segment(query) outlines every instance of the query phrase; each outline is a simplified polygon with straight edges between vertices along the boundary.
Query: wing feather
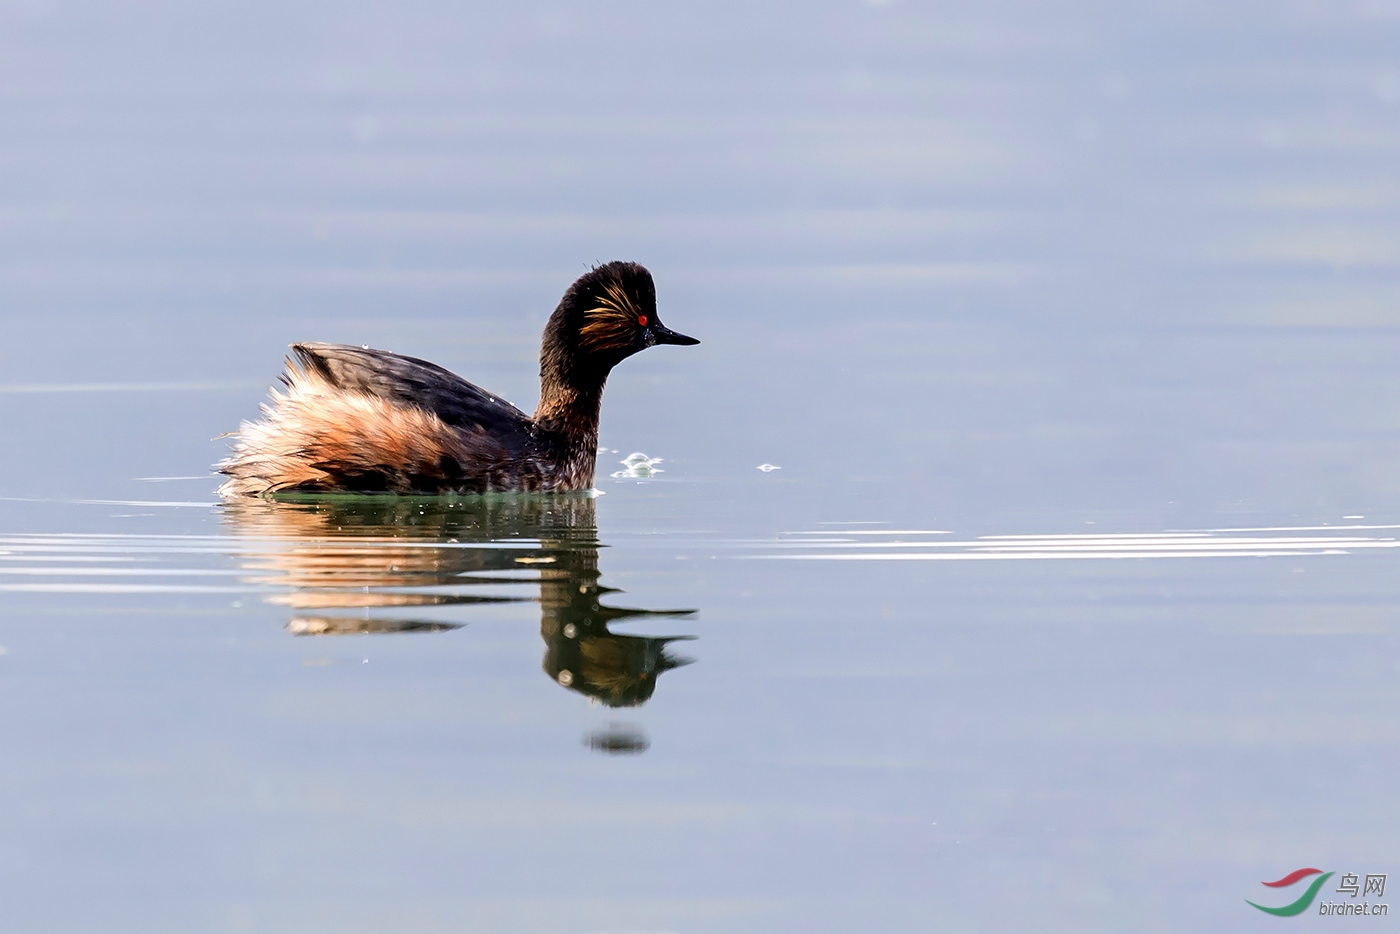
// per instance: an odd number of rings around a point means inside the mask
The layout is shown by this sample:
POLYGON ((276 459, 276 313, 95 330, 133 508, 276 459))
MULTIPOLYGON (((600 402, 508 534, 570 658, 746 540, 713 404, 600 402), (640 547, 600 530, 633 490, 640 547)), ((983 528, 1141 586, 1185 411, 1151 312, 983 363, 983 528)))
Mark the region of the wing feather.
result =
POLYGON ((411 357, 335 344, 296 344, 284 375, 285 393, 274 391, 261 419, 241 425, 231 456, 217 467, 231 478, 219 490, 226 497, 294 490, 309 491, 342 490, 413 492, 478 492, 539 489, 545 482, 535 465, 531 420, 520 410, 440 367, 411 357))
POLYGON ((299 364, 335 387, 405 405, 416 406, 434 414, 445 424, 460 429, 484 431, 508 448, 513 440, 523 440, 529 433, 530 417, 511 404, 441 367, 423 360, 389 352, 331 343, 299 343, 291 346, 299 364))

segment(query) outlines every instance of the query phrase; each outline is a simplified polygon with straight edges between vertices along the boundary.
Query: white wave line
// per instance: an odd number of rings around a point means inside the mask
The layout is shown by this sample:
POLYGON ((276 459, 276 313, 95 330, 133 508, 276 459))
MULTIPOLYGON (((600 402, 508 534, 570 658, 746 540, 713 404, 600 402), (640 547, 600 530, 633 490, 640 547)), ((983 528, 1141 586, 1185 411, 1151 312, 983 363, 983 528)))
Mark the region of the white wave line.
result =
POLYGON ((979 536, 977 540, 1004 540, 1008 541, 1021 540, 1065 540, 1076 541, 1146 539, 1208 539, 1212 537, 1209 532, 1196 532, 1115 533, 1026 534, 1015 534, 979 536))
POLYGON ((830 535, 837 534, 845 536, 862 535, 866 536, 885 535, 945 535, 954 534, 953 532, 944 530, 828 530, 813 531, 793 531, 781 533, 791 535, 830 535))
POLYGON ((29 553, 54 555, 76 553, 96 555, 184 555, 207 554, 245 556, 280 554, 290 550, 312 548, 325 552, 371 553, 377 550, 529 550, 541 548, 540 542, 525 539, 506 542, 472 542, 462 543, 414 542, 394 540, 289 539, 283 541, 260 543, 226 542, 221 545, 156 547, 143 545, 91 544, 81 542, 29 544, 0 540, 0 547, 29 553))
MULTIPOLYGON (((109 563, 118 562, 134 562, 139 560, 133 557, 117 555, 81 555, 65 554, 61 560, 72 562, 109 563)), ((55 560, 54 555, 49 553, 35 554, 12 554, 8 552, 0 552, 0 562, 31 562, 55 560)))
POLYGON ((215 594, 255 593, 260 591, 254 588, 222 587, 186 585, 146 585, 94 584, 73 583, 69 584, 55 583, 51 584, 0 584, 0 592, 69 593, 116 594, 198 593, 215 594))
POLYGON ((1158 550, 1249 549, 1265 546, 1275 549, 1289 549, 1322 547, 1385 548, 1400 547, 1400 540, 1340 536, 1336 537, 1250 538, 1219 539, 1207 538, 1186 540, 1170 539, 1096 540, 1092 541, 1040 540, 1027 539, 994 541, 910 542, 869 543, 832 541, 771 543, 769 547, 815 550, 836 548, 877 550, 884 549, 921 548, 962 549, 972 551, 1015 551, 1019 550, 1058 551, 1158 550))
POLYGON ((140 501, 89 499, 82 499, 71 502, 86 505, 104 505, 140 507, 199 508, 215 508, 223 504, 216 502, 194 501, 140 501))
POLYGON ((123 392, 208 391, 255 387, 260 384, 246 381, 226 381, 215 381, 92 383, 10 384, 0 386, 0 394, 76 393, 93 392, 123 392))
POLYGON ((1347 550, 1337 549, 1314 550, 1192 551, 1135 552, 1117 551, 1041 552, 1036 551, 1008 552, 1000 551, 874 554, 814 554, 752 555, 752 559, 784 560, 904 561, 1046 560, 1200 558, 1253 557, 1293 557, 1349 554, 1347 550))
MULTIPOLYGON (((769 548, 790 550, 797 553, 752 555, 759 558, 799 560, 882 561, 1073 560, 1251 557, 1294 557, 1349 554, 1356 551, 1400 548, 1400 540, 1390 536, 1357 535, 1362 531, 1394 530, 1397 525, 1343 526, 1265 527, 1245 529, 1120 533, 1013 534, 981 536, 974 540, 948 541, 854 541, 844 536, 768 543, 769 548), (1325 534, 1276 534, 1278 533, 1329 533, 1325 534)), ((886 538, 901 534, 891 531, 886 538)))
POLYGON ((29 576, 137 577, 186 576, 238 576, 244 572, 236 570, 222 569, 154 568, 78 568, 55 567, 45 568, 15 567, 0 567, 0 575, 29 576))

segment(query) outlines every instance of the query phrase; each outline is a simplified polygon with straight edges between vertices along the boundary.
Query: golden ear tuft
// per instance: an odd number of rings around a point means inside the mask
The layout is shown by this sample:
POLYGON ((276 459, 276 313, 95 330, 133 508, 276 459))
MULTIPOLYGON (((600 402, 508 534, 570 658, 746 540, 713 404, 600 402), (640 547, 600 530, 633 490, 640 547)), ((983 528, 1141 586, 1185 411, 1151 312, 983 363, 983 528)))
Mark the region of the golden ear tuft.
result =
POLYGON ((582 342, 592 350, 626 349, 632 345, 637 324, 645 325, 646 316, 641 314, 620 283, 610 282, 605 285, 603 294, 597 297, 598 305, 585 312, 585 321, 580 331, 582 342))

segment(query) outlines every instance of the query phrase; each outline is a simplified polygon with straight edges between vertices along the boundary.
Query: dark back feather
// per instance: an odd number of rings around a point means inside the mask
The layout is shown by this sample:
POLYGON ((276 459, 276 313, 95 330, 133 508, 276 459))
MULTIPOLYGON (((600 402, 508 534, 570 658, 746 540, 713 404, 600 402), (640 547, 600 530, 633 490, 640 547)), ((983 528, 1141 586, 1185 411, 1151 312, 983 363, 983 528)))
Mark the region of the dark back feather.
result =
POLYGON ((467 431, 483 431, 508 450, 519 450, 530 438, 530 418, 516 407, 441 367, 423 360, 383 351, 329 343, 299 343, 292 346, 299 364, 306 370, 317 374, 331 384, 343 390, 381 398, 403 405, 413 405, 433 413, 447 425, 467 431))

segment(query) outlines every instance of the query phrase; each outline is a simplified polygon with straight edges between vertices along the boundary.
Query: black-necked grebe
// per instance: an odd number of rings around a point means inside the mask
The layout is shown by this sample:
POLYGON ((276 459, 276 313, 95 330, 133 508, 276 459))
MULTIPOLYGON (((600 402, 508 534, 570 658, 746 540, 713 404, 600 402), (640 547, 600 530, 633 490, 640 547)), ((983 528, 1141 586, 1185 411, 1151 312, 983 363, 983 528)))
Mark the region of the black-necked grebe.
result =
POLYGON ((263 406, 263 419, 240 425, 232 455, 216 467, 229 478, 218 491, 225 497, 296 491, 400 492, 405 493, 574 491, 590 489, 594 481, 601 395, 610 370, 628 356, 657 344, 694 345, 700 341, 666 329, 656 316, 655 286, 649 271, 636 263, 612 262, 594 269, 571 284, 544 329, 540 356, 541 398, 533 417, 444 369, 424 361, 387 352, 325 343, 296 344, 281 381, 288 387, 263 406))

